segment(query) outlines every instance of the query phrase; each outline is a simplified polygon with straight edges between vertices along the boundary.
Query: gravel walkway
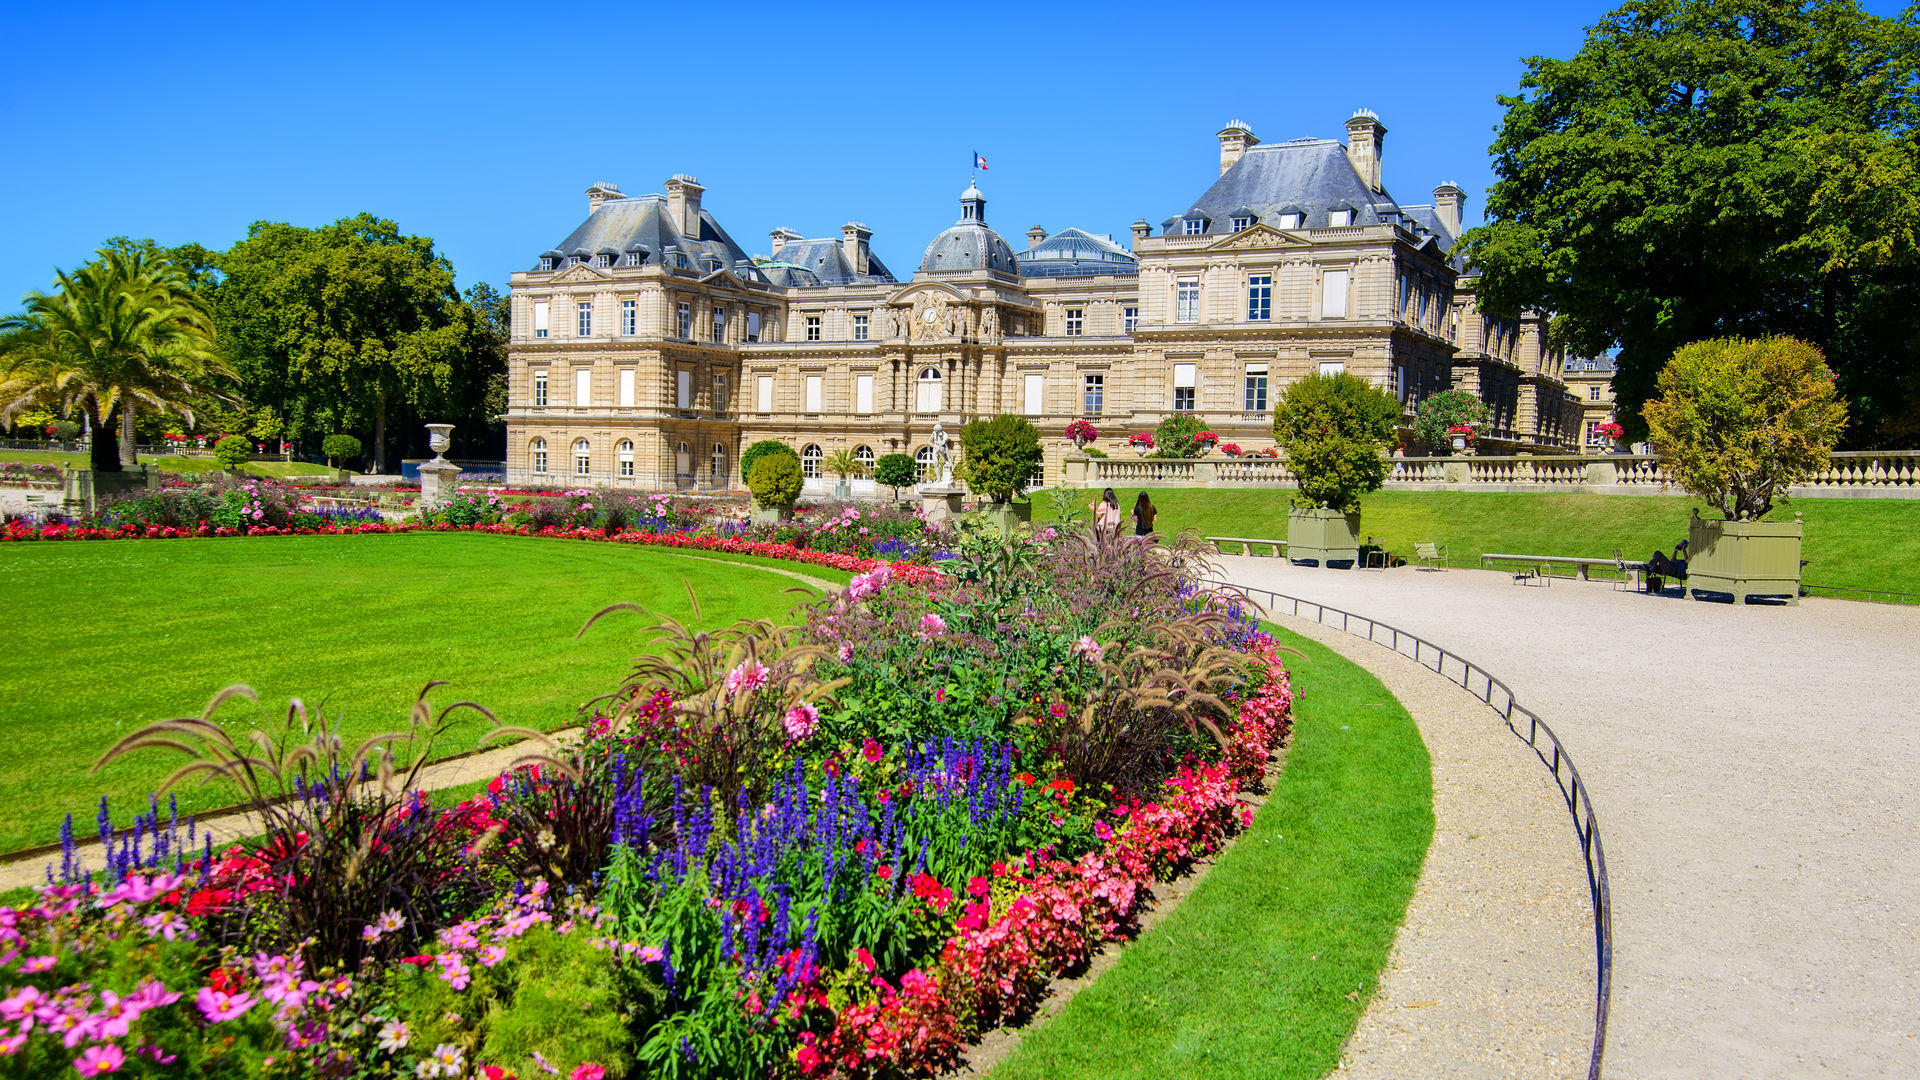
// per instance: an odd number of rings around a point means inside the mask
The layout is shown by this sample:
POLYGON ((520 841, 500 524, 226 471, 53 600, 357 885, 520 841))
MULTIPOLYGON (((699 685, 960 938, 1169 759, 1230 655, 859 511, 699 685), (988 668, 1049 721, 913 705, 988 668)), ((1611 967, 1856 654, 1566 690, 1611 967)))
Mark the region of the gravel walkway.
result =
POLYGON ((1227 579, 1331 604, 1390 622, 1452 648, 1505 678, 1519 698, 1551 722, 1580 764, 1604 832, 1613 892, 1615 981, 1605 1073, 1617 1077, 1910 1077, 1920 1074, 1920 735, 1920 610, 1810 598, 1794 607, 1737 607, 1621 592, 1604 582, 1555 581, 1550 588, 1516 587, 1508 575, 1468 570, 1349 572, 1297 568, 1269 558, 1221 557, 1227 579))

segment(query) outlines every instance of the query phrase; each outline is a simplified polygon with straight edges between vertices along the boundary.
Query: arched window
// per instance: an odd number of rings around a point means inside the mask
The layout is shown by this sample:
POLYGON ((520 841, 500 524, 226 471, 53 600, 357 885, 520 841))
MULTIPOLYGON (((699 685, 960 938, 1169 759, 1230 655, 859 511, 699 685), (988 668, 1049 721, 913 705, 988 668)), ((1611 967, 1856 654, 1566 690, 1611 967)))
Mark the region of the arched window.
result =
POLYGON ((716 443, 712 447, 710 458, 710 481, 719 482, 728 476, 727 465, 727 451, 723 444, 716 443))
POLYGON ((858 445, 853 452, 854 459, 860 464, 862 471, 870 475, 874 467, 876 459, 873 449, 866 445, 858 445))
POLYGON ((942 405, 942 376, 938 369, 930 367, 922 370, 918 377, 917 392, 917 411, 921 413, 939 413, 942 405))
POLYGON ((935 459, 935 454, 932 446, 923 446, 915 451, 914 458, 916 463, 919 479, 923 481, 930 479, 935 459))
POLYGON ((618 475, 625 478, 630 478, 634 476, 634 444, 629 440, 621 440, 616 447, 616 453, 618 465, 618 475))
POLYGON ((818 479, 821 475, 821 465, 823 453, 819 445, 815 444, 809 444, 802 449, 801 459, 803 468, 803 476, 808 479, 818 479))
POLYGON ((591 475, 591 461, 590 442, 585 439, 579 439, 573 445, 573 452, 575 467, 575 474, 581 476, 591 475))
POLYGON ((534 438, 529 445, 530 461, 530 472, 537 474, 544 474, 548 471, 547 444, 545 438, 534 438))

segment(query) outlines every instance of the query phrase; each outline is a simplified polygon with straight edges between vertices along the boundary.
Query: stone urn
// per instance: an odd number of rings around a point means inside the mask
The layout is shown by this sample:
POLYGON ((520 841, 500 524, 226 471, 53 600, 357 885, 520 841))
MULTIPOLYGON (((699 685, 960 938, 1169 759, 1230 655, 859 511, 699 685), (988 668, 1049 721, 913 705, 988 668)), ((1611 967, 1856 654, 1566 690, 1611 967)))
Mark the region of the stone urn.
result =
POLYGON ((1455 454, 1464 454, 1467 442, 1467 436, 1462 433, 1454 433, 1450 435, 1452 449, 1455 454))
POLYGON ((429 446, 437 456, 419 466, 421 490, 419 505, 423 509, 439 506, 450 500, 455 490, 455 480, 462 470, 444 458, 444 453, 450 446, 450 434, 454 426, 449 424, 426 424, 429 434, 429 446))
POLYGON ((1135 442, 1131 442, 1130 445, 1136 455, 1144 457, 1148 452, 1149 448, 1143 443, 1135 442))

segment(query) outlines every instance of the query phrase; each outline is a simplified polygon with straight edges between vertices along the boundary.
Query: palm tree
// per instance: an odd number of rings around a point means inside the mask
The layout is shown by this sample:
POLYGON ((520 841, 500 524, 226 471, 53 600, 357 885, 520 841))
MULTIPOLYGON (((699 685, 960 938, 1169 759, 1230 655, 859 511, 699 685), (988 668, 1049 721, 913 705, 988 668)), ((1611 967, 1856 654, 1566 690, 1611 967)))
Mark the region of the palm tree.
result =
POLYGON ((97 260, 72 273, 57 272, 56 292, 29 294, 23 312, 0 319, 0 421, 10 426, 15 415, 32 408, 50 408, 66 417, 78 410, 89 416, 93 428, 91 468, 104 472, 121 471, 123 446, 127 465, 133 463, 132 430, 137 407, 177 413, 192 425, 191 401, 197 396, 230 397, 212 387, 214 380, 232 375, 215 353, 213 324, 208 307, 171 263, 134 250, 104 249, 97 260))
POLYGON ((864 464, 850 452, 843 448, 836 451, 824 458, 822 465, 825 471, 842 479, 852 476, 857 476, 864 471, 864 464))

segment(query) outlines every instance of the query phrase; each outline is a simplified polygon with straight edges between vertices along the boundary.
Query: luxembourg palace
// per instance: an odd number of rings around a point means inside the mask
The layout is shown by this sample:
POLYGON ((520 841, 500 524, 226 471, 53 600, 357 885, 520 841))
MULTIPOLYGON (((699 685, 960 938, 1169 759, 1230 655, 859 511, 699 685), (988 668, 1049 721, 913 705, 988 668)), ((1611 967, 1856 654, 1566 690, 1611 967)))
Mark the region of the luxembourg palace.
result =
POLYGON ((956 434, 968 419, 1011 412, 1029 417, 1045 435, 1044 478, 1059 477, 1070 421, 1091 419, 1109 453, 1174 412, 1195 412, 1223 440, 1250 450, 1271 445, 1271 408, 1287 383, 1310 373, 1348 370, 1402 399, 1409 423, 1421 398, 1454 386, 1475 392, 1492 410, 1479 453, 1569 452, 1581 437, 1582 407, 1562 381, 1563 357, 1547 347, 1543 317, 1491 318, 1475 309, 1472 272, 1447 258, 1461 227, 1464 191, 1443 182, 1422 205, 1398 204, 1383 184, 1384 123, 1364 109, 1345 122, 1346 142, 1315 138, 1263 144, 1238 120, 1219 132, 1219 178, 1188 207, 1157 225, 1137 220, 1126 243, 1077 229, 1030 229, 1020 251, 988 225, 986 196, 973 185, 961 194, 958 222, 932 239, 911 275, 896 275, 873 251, 868 227, 849 221, 836 237, 809 239, 785 227, 771 231, 769 255, 748 255, 703 204, 704 188, 688 174, 669 178, 664 193, 629 197, 607 182, 589 187, 587 219, 512 281, 507 470, 510 484, 737 490, 739 453, 757 439, 779 439, 800 451, 810 490, 822 490, 821 457, 843 449, 866 461, 899 451, 928 463, 935 422, 956 434))

